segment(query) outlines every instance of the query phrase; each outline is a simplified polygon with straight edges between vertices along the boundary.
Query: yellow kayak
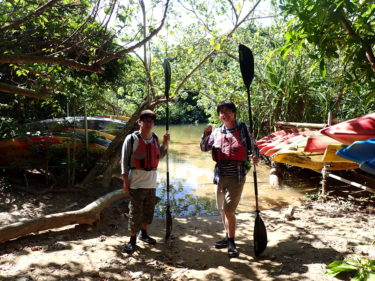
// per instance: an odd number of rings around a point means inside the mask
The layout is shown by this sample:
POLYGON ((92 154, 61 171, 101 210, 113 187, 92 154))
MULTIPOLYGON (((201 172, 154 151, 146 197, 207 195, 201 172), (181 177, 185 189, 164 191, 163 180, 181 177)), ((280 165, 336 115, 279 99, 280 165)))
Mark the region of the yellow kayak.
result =
MULTIPOLYGON (((66 161, 70 149, 71 158, 75 150, 75 155, 78 159, 84 157, 86 154, 86 144, 78 139, 72 140, 74 139, 68 137, 48 136, 33 136, 29 137, 18 137, 1 141, 0 142, 0 166, 10 167, 26 167, 37 166, 45 164, 47 160, 57 165, 58 165, 66 161)), ((95 143, 90 143, 88 147, 88 155, 95 159, 105 152, 106 148, 105 146, 95 143)))
POLYGON ((317 152, 305 152, 304 150, 307 142, 308 136, 291 144, 287 146, 273 155, 272 158, 273 161, 282 163, 298 167, 303 168, 314 170, 319 170, 323 169, 325 162, 329 162, 328 166, 328 170, 346 170, 355 169, 359 167, 356 163, 343 159, 335 154, 338 149, 342 148, 343 146, 334 144, 332 145, 328 145, 326 150, 324 154, 317 152))

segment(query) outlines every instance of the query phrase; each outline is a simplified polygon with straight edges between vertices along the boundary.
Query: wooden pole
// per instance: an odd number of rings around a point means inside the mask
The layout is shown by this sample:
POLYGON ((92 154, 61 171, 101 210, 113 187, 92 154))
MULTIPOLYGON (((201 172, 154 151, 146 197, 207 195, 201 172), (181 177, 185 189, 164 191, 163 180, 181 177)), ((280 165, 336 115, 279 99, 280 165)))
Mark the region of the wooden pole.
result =
POLYGON ((279 128, 283 126, 288 126, 300 128, 315 128, 320 129, 324 128, 327 124, 323 123, 305 123, 293 122, 289 122, 277 121, 279 122, 275 122, 276 127, 279 128))
MULTIPOLYGON (((321 195, 324 196, 326 195, 328 183, 327 181, 327 177, 329 174, 328 170, 329 164, 330 163, 325 162, 323 163, 322 176, 322 190, 321 195)), ((327 118, 327 125, 330 126, 331 126, 332 122, 332 116, 331 112, 329 112, 327 118)))

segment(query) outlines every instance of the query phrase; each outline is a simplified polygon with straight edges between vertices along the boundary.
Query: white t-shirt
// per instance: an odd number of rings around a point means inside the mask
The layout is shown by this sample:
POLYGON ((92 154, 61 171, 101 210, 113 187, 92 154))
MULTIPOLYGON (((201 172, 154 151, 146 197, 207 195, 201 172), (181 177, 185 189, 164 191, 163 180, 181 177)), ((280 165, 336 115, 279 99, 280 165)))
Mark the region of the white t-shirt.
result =
MULTIPOLYGON (((157 170, 146 171, 141 169, 131 169, 128 171, 129 175, 129 181, 131 189, 145 188, 156 188, 157 184, 157 170)), ((129 154, 124 152, 129 149, 130 143, 131 133, 126 138, 123 145, 122 161, 122 174, 127 173, 129 154)), ((132 152, 136 151, 139 145, 139 141, 137 137, 134 137, 133 147, 132 152)), ((153 136, 149 139, 142 139, 147 143, 153 143, 153 136)))

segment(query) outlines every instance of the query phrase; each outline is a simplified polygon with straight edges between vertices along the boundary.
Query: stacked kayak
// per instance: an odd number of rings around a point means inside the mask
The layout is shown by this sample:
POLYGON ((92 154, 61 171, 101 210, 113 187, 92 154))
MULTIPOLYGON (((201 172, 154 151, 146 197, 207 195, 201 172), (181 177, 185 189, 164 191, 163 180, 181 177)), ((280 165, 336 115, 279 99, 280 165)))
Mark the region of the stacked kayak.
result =
POLYGON ((361 163, 360 165, 360 169, 361 169, 367 172, 375 175, 375 159, 371 159, 361 163))
MULTIPOLYGON (((62 118, 50 119, 28 123, 22 128, 24 132, 49 131, 60 131, 73 128, 80 129, 85 129, 85 117, 66 117, 62 118)), ((95 130, 106 133, 110 134, 115 135, 121 131, 126 124, 126 122, 121 120, 108 118, 104 117, 87 117, 87 129, 95 130)))
POLYGON ((354 169, 359 168, 357 164, 337 156, 336 157, 336 152, 340 147, 340 145, 328 145, 324 153, 318 152, 314 152, 304 151, 309 137, 307 136, 288 145, 282 149, 277 152, 271 157, 273 161, 282 163, 298 167, 303 168, 314 170, 321 170, 324 166, 324 162, 330 162, 330 164, 327 168, 330 170, 343 170, 354 169))
POLYGON ((305 148, 306 153, 307 152, 315 152, 324 153, 328 145, 341 144, 340 142, 336 140, 325 135, 319 133, 309 137, 307 140, 305 148))
POLYGON ((112 119, 116 119, 124 121, 126 121, 126 122, 130 120, 130 118, 125 116, 117 115, 100 115, 102 116, 98 116, 96 117, 108 118, 112 119))
POLYGON ((278 131, 263 138, 257 141, 256 143, 259 149, 259 153, 267 156, 271 156, 279 150, 292 143, 307 136, 311 135, 314 132, 312 131, 302 129, 292 128, 293 129, 282 130, 278 131))
POLYGON ((337 155, 344 158, 355 162, 359 164, 359 168, 363 170, 372 174, 375 174, 375 138, 362 141, 356 141, 350 145, 337 151, 337 155))
MULTIPOLYGON (((45 166, 47 162, 49 166, 59 166, 68 161, 68 149, 71 153, 74 149, 77 158, 85 157, 86 151, 86 144, 79 139, 73 139, 69 137, 53 136, 33 136, 29 137, 18 137, 0 141, 0 166, 7 167, 36 167, 45 166)), ((97 158, 106 150, 105 146, 95 143, 89 143, 87 153, 90 158, 97 158)))
POLYGON ((343 170, 356 169, 359 167, 364 170, 375 174, 375 156, 370 153, 365 153, 372 150, 375 155, 375 113, 371 113, 360 117, 345 121, 323 129, 319 131, 303 131, 298 128, 278 131, 261 139, 257 143, 261 154, 270 157, 273 161, 308 169, 317 170, 321 170, 324 166, 331 170, 343 170), (358 155, 358 149, 366 155, 366 159, 358 155), (357 143, 354 148, 346 147, 354 142, 357 143), (360 142, 373 138, 374 141, 360 142))
POLYGON ((126 125, 125 121, 103 117, 66 117, 68 118, 49 119, 25 124, 20 130, 18 136, 0 141, 0 167, 38 167, 47 163, 51 166, 65 165, 68 161, 74 161, 76 165, 82 165, 79 163, 90 161, 93 163, 104 153, 116 135, 126 125), (87 120, 87 130, 85 130, 85 120, 87 120))
POLYGON ((371 113, 363 116, 342 122, 326 128, 320 131, 321 133, 330 137, 344 144, 350 145, 355 141, 367 140, 368 139, 375 138, 375 113, 371 113))
POLYGON ((292 133, 298 132, 298 130, 293 128, 291 129, 289 129, 277 131, 266 136, 257 141, 258 148, 261 149, 262 147, 263 146, 278 139, 278 138, 282 138, 282 137, 292 133))

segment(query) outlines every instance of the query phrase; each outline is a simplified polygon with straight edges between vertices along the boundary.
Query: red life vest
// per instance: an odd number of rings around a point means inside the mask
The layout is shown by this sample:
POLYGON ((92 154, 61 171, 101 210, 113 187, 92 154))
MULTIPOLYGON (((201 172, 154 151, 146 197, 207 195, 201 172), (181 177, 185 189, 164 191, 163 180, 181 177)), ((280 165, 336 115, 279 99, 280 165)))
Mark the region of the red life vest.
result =
POLYGON ((152 143, 146 143, 140 135, 139 132, 134 133, 131 138, 138 137, 138 146, 136 150, 132 154, 130 164, 131 169, 140 169, 148 171, 155 170, 157 169, 160 157, 160 151, 159 144, 157 136, 153 133, 153 139, 152 143))
POLYGON ((240 161, 247 162, 247 150, 246 145, 242 142, 241 137, 241 132, 239 127, 232 133, 228 133, 224 134, 221 128, 220 128, 215 138, 212 150, 212 157, 215 162, 222 161, 240 161))

